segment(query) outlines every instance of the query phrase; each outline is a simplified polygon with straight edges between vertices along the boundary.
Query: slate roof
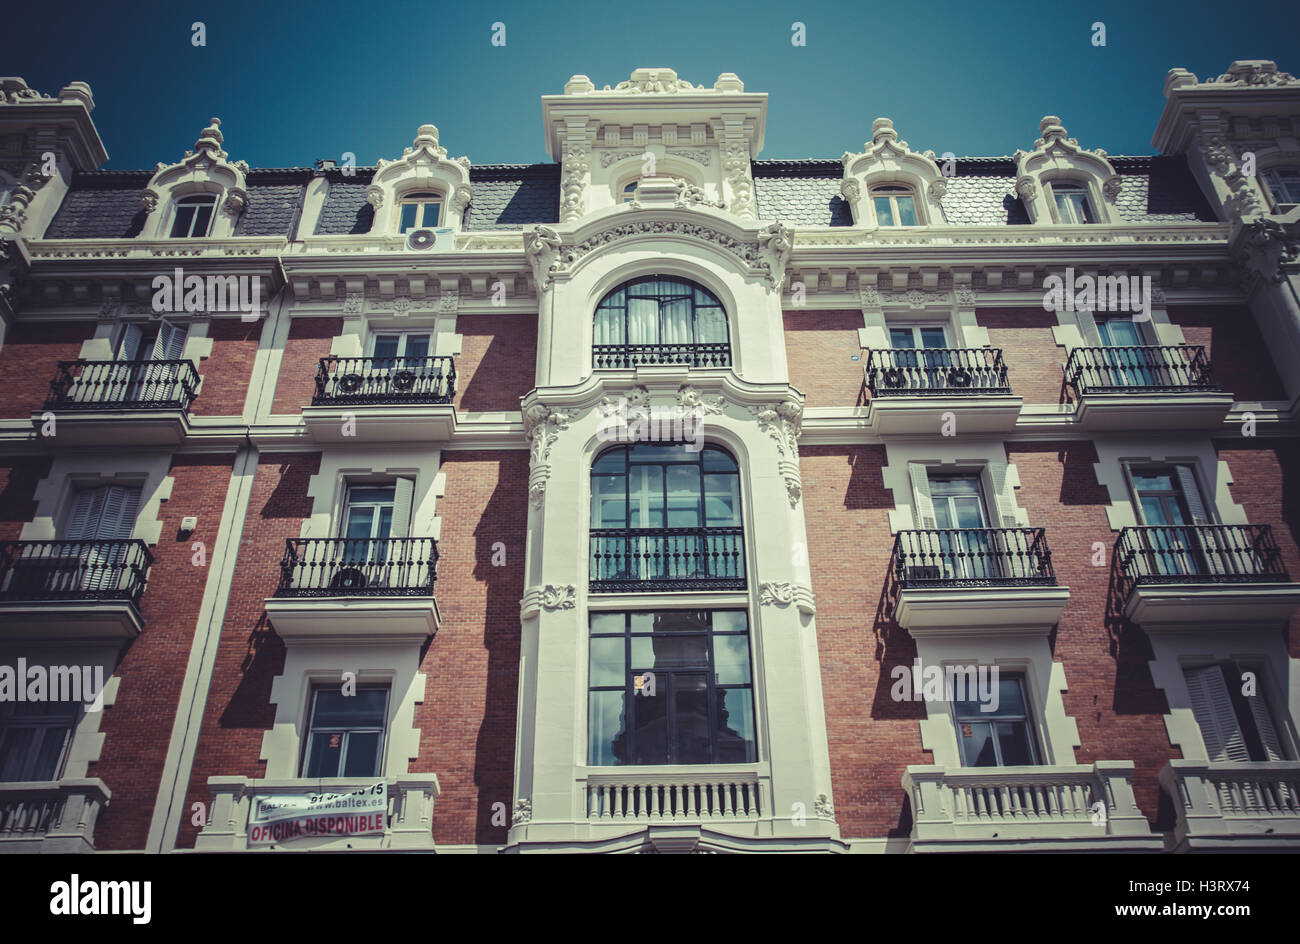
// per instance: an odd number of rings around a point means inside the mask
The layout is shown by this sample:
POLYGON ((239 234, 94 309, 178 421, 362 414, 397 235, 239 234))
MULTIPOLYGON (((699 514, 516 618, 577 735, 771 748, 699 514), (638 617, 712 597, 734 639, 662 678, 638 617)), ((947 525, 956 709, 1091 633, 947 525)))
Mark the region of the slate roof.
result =
POLYGON ((840 184, 843 174, 841 161, 802 160, 798 161, 754 161, 751 166, 755 184, 755 196, 759 218, 777 220, 798 225, 852 226, 851 210, 840 194, 840 184))
MULTIPOLYGON (((558 164, 495 164, 470 167, 474 196, 463 223, 465 231, 518 230, 535 223, 554 223, 559 218, 560 170, 558 164)), ((758 160, 752 164, 758 218, 808 226, 851 226, 850 209, 839 193, 842 166, 839 160, 758 160)), ((152 175, 152 171, 98 171, 77 174, 44 237, 51 239, 92 238, 128 238, 138 235, 146 217, 138 196, 152 175)), ((1130 222, 1212 221, 1216 218, 1181 156, 1110 157, 1123 182, 1117 205, 1120 216, 1130 222)), ((959 225, 1028 225, 1028 214, 1014 190, 1015 166, 1012 157, 959 157, 942 204, 947 222, 959 225)), ((237 235, 295 235, 308 182, 318 173, 309 168, 252 169, 247 176, 249 199, 235 231, 237 235)), ((359 167, 348 177, 338 167, 322 171, 329 185, 315 232, 319 234, 357 234, 370 232, 374 211, 364 196, 375 169, 359 167)))

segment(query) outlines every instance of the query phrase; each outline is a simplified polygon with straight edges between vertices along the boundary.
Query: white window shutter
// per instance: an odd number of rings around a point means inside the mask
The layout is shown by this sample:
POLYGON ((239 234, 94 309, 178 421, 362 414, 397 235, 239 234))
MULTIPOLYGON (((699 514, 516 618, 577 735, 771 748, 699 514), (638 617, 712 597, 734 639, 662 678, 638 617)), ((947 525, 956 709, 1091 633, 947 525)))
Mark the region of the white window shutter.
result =
POLYGON ((1192 468, 1186 465, 1177 465, 1176 469, 1178 478, 1183 495, 1192 518, 1192 524, 1211 524, 1211 519, 1201 497, 1192 468))
MULTIPOLYGON (((1089 311, 1075 311, 1076 321, 1084 342, 1084 346, 1093 347, 1102 347, 1102 340, 1093 313, 1089 311)), ((1073 291, 1072 287, 1067 286, 1065 291, 1073 291)))
POLYGON ((1254 695, 1245 696, 1250 706, 1259 736, 1269 761, 1280 761, 1286 759, 1281 747, 1281 742, 1273 722, 1262 684, 1261 673, 1257 671, 1256 674, 1259 684, 1254 695))
POLYGON ((151 356, 153 360, 179 360, 182 356, 188 332, 188 325, 177 325, 162 319, 159 328, 151 356))
POLYGON ((1245 762, 1250 760, 1243 733, 1238 722, 1221 668, 1218 664, 1206 667, 1184 670, 1192 709, 1203 737, 1209 760, 1213 762, 1245 762))
POLYGON ((993 486, 993 499, 998 521, 990 524, 994 527, 1015 528, 1019 527, 1014 498, 1010 493, 1008 482, 1008 464, 1001 462, 990 462, 988 466, 990 476, 993 486))
POLYGON ((134 324, 124 324, 120 340, 116 360, 124 361, 137 359, 142 335, 141 327, 134 324))
POLYGON ((131 537, 139 505, 140 495, 140 487, 105 486, 104 510, 96 531, 96 538, 107 540, 125 540, 131 537))
POLYGON ((396 538, 405 538, 410 536, 410 526, 413 508, 414 479, 409 477, 397 477, 395 484, 393 515, 390 531, 390 536, 396 538))
POLYGON ((72 508, 69 514, 65 530, 65 538, 70 541, 93 540, 98 521, 102 514, 104 495, 103 488, 84 488, 78 490, 75 494, 72 508))
POLYGON ((919 463, 910 463, 908 468, 913 490, 915 518, 915 528, 920 529, 934 529, 936 525, 936 518, 930 491, 927 466, 919 463))

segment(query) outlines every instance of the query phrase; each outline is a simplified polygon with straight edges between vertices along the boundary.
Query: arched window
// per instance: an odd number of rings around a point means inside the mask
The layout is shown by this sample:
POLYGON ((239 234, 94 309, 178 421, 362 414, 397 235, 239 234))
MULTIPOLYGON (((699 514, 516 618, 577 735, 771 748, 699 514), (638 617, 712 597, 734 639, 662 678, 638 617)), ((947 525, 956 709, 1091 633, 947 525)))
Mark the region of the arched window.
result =
POLYGON ((443 198, 435 193, 420 192, 406 195, 400 200, 398 218, 397 234, 404 234, 413 229, 438 227, 443 198))
POLYGON ((691 443, 643 443, 608 449, 594 461, 591 476, 590 590, 615 592, 704 589, 745 589, 745 575, 738 467, 733 457, 720 447, 707 445, 700 449, 691 443))
POLYGON ((179 198, 175 205, 175 215, 170 233, 170 238, 184 238, 207 237, 216 203, 216 197, 210 193, 179 198))
POLYGON ((727 367, 731 364, 726 311, 715 296, 692 282, 651 276, 627 283, 607 294, 596 308, 593 354, 593 366, 597 369, 621 368, 655 364, 684 364, 694 367, 727 367))
POLYGON ((1098 222, 1090 202, 1087 187, 1081 183, 1064 180, 1050 182, 1050 189, 1056 208, 1058 222, 1062 224, 1081 224, 1098 222))
POLYGON ((871 194, 878 226, 915 226, 919 225, 914 194, 911 188, 898 185, 872 187, 871 194))

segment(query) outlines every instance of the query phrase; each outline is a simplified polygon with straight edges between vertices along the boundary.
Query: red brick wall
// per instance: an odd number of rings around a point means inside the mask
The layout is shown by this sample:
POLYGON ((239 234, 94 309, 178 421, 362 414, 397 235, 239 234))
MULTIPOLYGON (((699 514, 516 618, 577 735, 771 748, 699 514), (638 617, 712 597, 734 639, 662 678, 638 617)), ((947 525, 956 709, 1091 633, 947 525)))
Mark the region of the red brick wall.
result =
POLYGON ((214 669, 177 844, 183 848, 192 848, 198 829, 190 824, 189 811, 196 802, 211 810, 211 794, 207 778, 216 775, 263 777, 266 764, 259 759, 263 735, 274 723, 275 707, 270 701, 272 680, 283 671, 284 647, 265 617, 264 600, 276 591, 286 539, 299 537, 303 520, 311 515, 313 503, 307 492, 310 477, 319 471, 320 454, 262 454, 254 479, 214 669))
POLYGON ((1060 403, 1063 391, 1063 368, 1065 349, 1057 346, 1051 330, 1056 323, 1054 314, 1038 309, 1015 309, 981 308, 976 313, 978 325, 988 328, 989 346, 1002 349, 1012 392, 1028 404, 1060 403))
POLYGON ((834 796, 840 829, 845 837, 906 836, 911 830, 901 780, 906 765, 932 763, 931 755, 922 749, 918 722, 926 716, 923 702, 899 703, 890 699, 891 671, 897 665, 910 666, 917 652, 910 636, 882 614, 882 597, 892 548, 887 512, 894 507, 893 493, 884 489, 881 470, 887 459, 884 446, 804 446, 800 459, 811 578, 817 599, 817 629, 834 796))
POLYGON ((421 730, 419 756, 411 765, 411 771, 437 773, 441 790, 434 812, 434 838, 440 844, 505 843, 512 803, 520 629, 519 602, 523 595, 527 506, 528 454, 523 451, 468 452, 444 451, 441 470, 447 475, 446 493, 436 508, 442 520, 436 596, 443 621, 420 666, 427 678, 425 701, 416 707, 416 727, 421 730), (507 826, 491 826, 494 803, 504 803, 507 826), (494 542, 505 544, 506 567, 491 564, 494 542))
POLYGON ((19 323, 10 328, 0 352, 0 416, 7 418, 26 418, 34 410, 42 409, 56 374, 58 360, 77 360, 84 341, 94 337, 96 322, 19 323))
POLYGON ((1168 310, 1170 321, 1181 327, 1187 344, 1204 346, 1211 362, 1216 380, 1239 400, 1285 399, 1285 393, 1271 358, 1249 309, 1241 306, 1171 306, 1168 310))
MULTIPOLYGON (((416 708, 415 724, 421 731, 419 756, 410 765, 411 771, 437 773, 442 791, 434 812, 435 841, 448 844, 504 842, 508 827, 491 827, 494 802, 511 809, 519 648, 519 600, 522 596, 527 504, 528 455, 524 452, 444 452, 442 469, 447 475, 446 496, 437 503, 442 526, 436 595, 442 619, 439 631, 424 653, 420 670, 427 676, 425 701, 416 708), (507 567, 492 567, 492 544, 499 541, 506 545, 507 567)), ((306 493, 308 479, 319 470, 319 455, 265 455, 256 475, 215 671, 185 809, 195 802, 210 803, 209 775, 265 776, 265 763, 259 760, 263 734, 273 724, 275 708, 269 701, 272 680, 283 671, 284 647, 265 618, 263 600, 274 591, 286 538, 297 537, 313 503, 306 493)), ((192 848, 196 831, 185 816, 178 845, 192 848)))
POLYGON ((1044 527, 1058 583, 1070 588, 1070 598, 1054 636, 1054 658, 1063 663, 1068 690, 1062 695, 1066 714, 1076 721, 1081 743, 1074 753, 1078 764, 1101 760, 1131 760, 1135 762, 1134 788, 1138 806, 1154 823, 1162 807, 1157 774, 1169 758, 1180 756, 1169 741, 1162 717, 1168 710, 1163 691, 1154 688, 1147 662, 1153 657, 1146 634, 1117 616, 1122 604, 1112 586, 1111 559, 1116 533, 1111 531, 1105 512, 1110 497, 1095 477, 1096 452, 1091 442, 1006 443, 1008 461, 1016 465, 1022 486, 1016 493, 1019 505, 1028 511, 1031 526, 1044 527), (1095 567, 1092 563, 1094 541, 1105 546, 1105 566, 1095 567))
POLYGON ((48 457, 11 457, 0 460, 0 540, 18 540, 24 525, 35 517, 37 506, 34 495, 37 484, 48 475, 52 459, 48 457))
MULTIPOLYGON (((1300 442, 1290 440, 1253 440, 1216 441, 1219 459, 1227 463, 1233 479, 1230 490, 1233 500, 1243 506, 1249 524, 1270 525, 1281 553, 1283 563, 1293 581, 1300 579, 1300 442)), ((1292 617, 1289 638, 1292 657, 1300 658, 1300 613, 1292 617)))
POLYGON ((454 401, 456 409, 467 412, 516 411, 520 409, 519 399, 535 387, 537 338, 536 315, 462 315, 457 320, 456 330, 463 336, 462 353, 455 358, 457 389, 454 401))
POLYGON ((168 747, 209 568, 193 564, 192 542, 204 542, 209 563, 230 478, 233 457, 216 455, 181 455, 174 457, 169 473, 174 479, 171 497, 161 505, 162 531, 158 545, 150 549, 154 559, 141 605, 145 628, 126 650, 115 674, 121 679, 116 703, 105 711, 99 730, 106 736, 101 761, 90 765, 88 775, 104 779, 112 792, 112 801, 96 823, 95 842, 97 849, 142 849, 145 843, 168 747), (187 514, 199 517, 199 529, 182 540, 178 534, 180 519, 187 514))
POLYGON ((320 359, 329 356, 333 339, 342 333, 342 318, 293 318, 287 338, 276 385, 272 409, 273 414, 296 413, 309 404, 315 391, 315 381, 320 359))
POLYGON ((240 415, 243 411, 258 345, 263 326, 263 321, 247 322, 236 319, 214 319, 209 326, 208 336, 214 340, 210 356, 200 362, 200 371, 203 376, 202 391, 193 404, 191 412, 196 415, 240 415))
POLYGON ((858 331, 865 325, 861 311, 822 311, 800 310, 784 312, 784 334, 790 383, 805 394, 807 406, 850 406, 862 404, 865 395, 863 369, 869 353, 861 349, 858 331), (859 355, 859 361, 850 360, 853 355, 859 355))

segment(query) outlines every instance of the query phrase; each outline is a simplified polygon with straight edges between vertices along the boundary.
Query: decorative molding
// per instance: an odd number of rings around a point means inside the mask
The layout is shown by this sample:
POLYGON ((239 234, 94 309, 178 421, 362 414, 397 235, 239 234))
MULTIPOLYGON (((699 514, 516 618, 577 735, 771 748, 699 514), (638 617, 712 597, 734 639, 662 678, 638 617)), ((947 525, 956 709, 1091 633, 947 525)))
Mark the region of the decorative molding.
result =
POLYGON ((687 81, 679 79, 674 69, 636 69, 627 80, 620 82, 611 89, 607 84, 602 91, 629 94, 674 94, 680 92, 700 92, 708 91, 703 85, 693 85, 687 81))
POLYGON ((346 297, 342 309, 344 313, 351 314, 357 314, 361 312, 364 304, 364 295, 361 293, 349 293, 346 297))
POLYGON ((192 152, 188 150, 180 162, 169 165, 160 162, 154 174, 140 195, 141 204, 152 219, 145 229, 146 235, 166 236, 160 228, 167 222, 169 204, 173 199, 196 194, 216 194, 218 207, 229 220, 225 233, 217 232, 214 221, 213 237, 233 235, 234 223, 247 203, 246 177, 249 167, 245 161, 230 162, 228 153, 222 147, 224 138, 220 129, 221 120, 213 116, 208 127, 201 132, 192 152))
POLYGON ((458 289, 446 289, 440 295, 438 301, 438 311, 442 313, 455 313, 459 311, 461 298, 460 293, 458 289))
POLYGON ((956 287, 953 294, 954 300, 958 308, 967 309, 971 309, 975 307, 976 303, 976 295, 973 289, 968 285, 962 285, 956 287))
POLYGON ((834 806, 826 794, 819 794, 814 805, 814 810, 818 816, 827 819, 834 819, 835 815, 834 806))
POLYGON ((551 449, 558 438, 559 432, 567 428, 572 415, 553 410, 544 404, 536 403, 524 411, 525 438, 530 441, 530 478, 529 487, 530 501, 534 507, 540 507, 543 500, 547 481, 550 473, 549 458, 551 449))
POLYGON ((600 156, 600 163, 602 168, 607 168, 613 164, 626 159, 641 156, 645 153, 645 148, 641 149, 635 149, 614 151, 606 150, 602 150, 600 156))
POLYGON ((512 825, 515 826, 526 824, 530 822, 532 817, 532 808, 530 799, 526 798, 521 798, 516 803, 512 816, 512 825))
POLYGON ((465 156, 451 161, 445 147, 440 145, 438 128, 432 124, 422 124, 418 129, 412 144, 404 149, 402 157, 395 160, 377 159, 375 175, 366 189, 366 198, 376 210, 371 231, 386 233, 390 231, 389 218, 401 197, 407 193, 425 190, 436 190, 443 194, 449 211, 443 223, 454 231, 460 228, 460 217, 471 199, 473 192, 469 177, 470 162, 465 156))
POLYGON ((730 203, 732 212, 741 218, 750 219, 756 218, 756 212, 749 145, 744 138, 733 138, 722 144, 722 167, 727 183, 731 186, 732 197, 730 203))
POLYGON ((1235 148, 1220 134, 1209 130, 1200 132, 1200 141, 1202 156, 1211 170, 1221 181, 1228 194, 1224 201, 1224 207, 1230 218, 1236 220, 1259 213, 1263 209, 1256 186, 1252 185, 1252 179, 1241 170, 1235 148))
POLYGON ((576 585, 570 584, 557 586, 548 584, 541 590, 540 601, 542 608, 552 611, 562 609, 574 609, 576 605, 576 585))
POLYGON ((732 254, 742 263, 762 272, 773 286, 779 288, 783 281, 793 242, 793 230, 779 223, 771 224, 759 232, 757 241, 746 241, 730 236, 707 224, 674 220, 639 220, 619 223, 601 231, 571 246, 564 246, 561 236, 550 226, 536 225, 524 232, 525 251, 533 270, 535 281, 541 289, 548 288, 556 276, 565 273, 587 254, 600 247, 638 236, 688 236, 706 241, 732 254))
POLYGON ((786 581, 760 583, 759 602, 760 606, 775 606, 784 608, 794 604, 804 615, 815 615, 814 599, 811 589, 806 586, 786 581))
POLYGON ((560 219, 562 223, 575 221, 584 215, 586 206, 585 194, 590 168, 590 151, 585 141, 571 139, 564 142, 562 156, 562 169, 560 219))
POLYGON ((1286 266, 1295 263, 1300 256, 1300 226, 1295 222, 1285 224, 1275 219, 1261 217, 1242 224, 1232 240, 1232 250, 1242 268, 1245 286, 1248 291, 1261 282, 1274 284, 1281 283, 1287 276, 1286 266))
POLYGON ((680 409, 694 412, 698 415, 716 414, 722 414, 725 406, 725 399, 719 395, 707 400, 691 385, 685 384, 680 387, 676 396, 677 403, 680 409))
POLYGON ((801 480, 798 459, 798 439, 801 433, 802 405, 795 400, 784 400, 772 406, 762 405, 748 407, 749 412, 755 416, 760 431, 770 437, 776 444, 779 455, 778 470, 786 486, 791 508, 796 507, 801 499, 801 480))
POLYGON ((882 117, 873 120, 871 141, 865 143, 862 153, 845 152, 841 158, 844 168, 841 193, 849 204, 855 224, 859 226, 877 226, 873 207, 866 198, 873 184, 904 183, 914 188, 922 217, 920 222, 928 224, 943 223, 943 217, 940 202, 946 194, 948 185, 931 151, 913 152, 906 141, 900 141, 891 119, 882 117))
POLYGON ((679 157, 696 162, 704 166, 709 166, 711 158, 710 152, 706 150, 700 149, 666 148, 666 155, 674 157, 679 157))
POLYGON ((1280 72, 1273 60, 1240 60, 1232 63, 1227 73, 1222 74, 1206 84, 1225 85, 1244 85, 1258 87, 1276 87, 1292 85, 1300 85, 1300 80, 1288 72, 1280 72))
POLYGON ((1103 149, 1090 150, 1080 147, 1076 139, 1069 136, 1059 117, 1050 115, 1042 117, 1039 127, 1040 137, 1035 140, 1033 151, 1017 150, 1013 156, 1017 167, 1017 192, 1024 202, 1033 223, 1055 223, 1055 205, 1047 198, 1046 185, 1053 180, 1073 180, 1085 185, 1092 195, 1091 202, 1101 222, 1122 222, 1114 210, 1107 210, 1102 204, 1114 203, 1123 184, 1103 149))

